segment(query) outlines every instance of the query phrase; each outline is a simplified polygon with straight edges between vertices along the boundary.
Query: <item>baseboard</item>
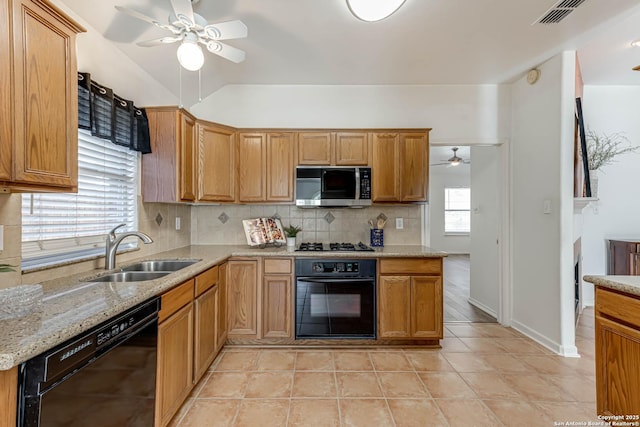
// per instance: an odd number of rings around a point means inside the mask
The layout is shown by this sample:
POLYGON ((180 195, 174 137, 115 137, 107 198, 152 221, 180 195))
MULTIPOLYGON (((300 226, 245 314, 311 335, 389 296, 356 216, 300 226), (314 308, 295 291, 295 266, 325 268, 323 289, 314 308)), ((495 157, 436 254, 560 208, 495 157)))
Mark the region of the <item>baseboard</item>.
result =
POLYGON ((472 305, 477 308, 483 311, 489 315, 497 319, 498 317, 496 312, 487 306, 474 299, 470 297, 469 297, 467 301, 472 305))
POLYGON ((512 319, 511 327, 518 331, 539 344, 559 355, 566 357, 580 357, 576 345, 566 346, 561 345, 532 329, 514 319, 512 319))

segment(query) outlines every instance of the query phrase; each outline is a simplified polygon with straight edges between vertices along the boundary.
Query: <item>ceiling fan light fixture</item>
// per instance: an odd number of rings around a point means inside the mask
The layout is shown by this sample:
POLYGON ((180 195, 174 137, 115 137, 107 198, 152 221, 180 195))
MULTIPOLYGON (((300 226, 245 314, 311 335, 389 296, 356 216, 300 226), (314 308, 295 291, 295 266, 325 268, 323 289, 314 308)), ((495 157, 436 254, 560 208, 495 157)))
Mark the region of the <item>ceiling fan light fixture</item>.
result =
POLYGON ((352 14, 363 21, 372 22, 379 21, 388 17, 398 10, 406 0, 346 0, 348 7, 352 14))
POLYGON ((201 48, 197 43, 197 38, 192 34, 188 34, 177 50, 177 57, 179 62, 182 67, 190 71, 197 71, 204 65, 204 55, 201 48))
POLYGON ((631 46, 634 47, 640 47, 640 39, 636 40, 635 40, 630 43, 631 46))

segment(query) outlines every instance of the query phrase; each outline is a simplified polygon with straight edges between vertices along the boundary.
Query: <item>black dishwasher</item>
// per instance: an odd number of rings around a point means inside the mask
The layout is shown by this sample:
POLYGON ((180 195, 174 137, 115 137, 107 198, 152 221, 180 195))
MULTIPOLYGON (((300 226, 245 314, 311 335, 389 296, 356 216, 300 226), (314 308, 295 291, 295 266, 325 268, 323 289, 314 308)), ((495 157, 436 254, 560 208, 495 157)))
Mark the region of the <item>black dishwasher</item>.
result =
POLYGON ((26 427, 90 426, 95 427, 154 426, 154 419, 158 318, 160 299, 156 297, 138 305, 111 319, 20 365, 18 425, 26 427))

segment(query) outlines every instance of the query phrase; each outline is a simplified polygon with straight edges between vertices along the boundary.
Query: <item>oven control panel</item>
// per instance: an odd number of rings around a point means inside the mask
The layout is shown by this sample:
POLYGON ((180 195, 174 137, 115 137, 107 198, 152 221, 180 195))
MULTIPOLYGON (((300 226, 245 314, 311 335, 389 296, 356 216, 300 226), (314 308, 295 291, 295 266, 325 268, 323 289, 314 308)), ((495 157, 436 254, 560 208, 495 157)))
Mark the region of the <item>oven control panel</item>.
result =
POLYGON ((314 273, 359 273, 359 262, 314 262, 312 265, 312 269, 314 273))

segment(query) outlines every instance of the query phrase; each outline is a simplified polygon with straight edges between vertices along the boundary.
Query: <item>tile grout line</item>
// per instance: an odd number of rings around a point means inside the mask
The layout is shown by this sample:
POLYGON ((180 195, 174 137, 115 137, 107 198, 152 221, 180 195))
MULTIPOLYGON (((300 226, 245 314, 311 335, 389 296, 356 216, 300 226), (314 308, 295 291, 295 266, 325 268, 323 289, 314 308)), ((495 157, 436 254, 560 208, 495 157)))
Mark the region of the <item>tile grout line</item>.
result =
MULTIPOLYGON (((387 398, 385 389, 383 388, 381 380, 378 374, 378 371, 371 357, 371 352, 367 351, 373 370, 375 376, 380 390, 382 394, 387 410, 390 416, 394 426, 398 426, 397 425, 395 418, 392 411, 391 411, 389 403, 387 398)), ((400 354, 404 354, 403 349, 400 354)))

